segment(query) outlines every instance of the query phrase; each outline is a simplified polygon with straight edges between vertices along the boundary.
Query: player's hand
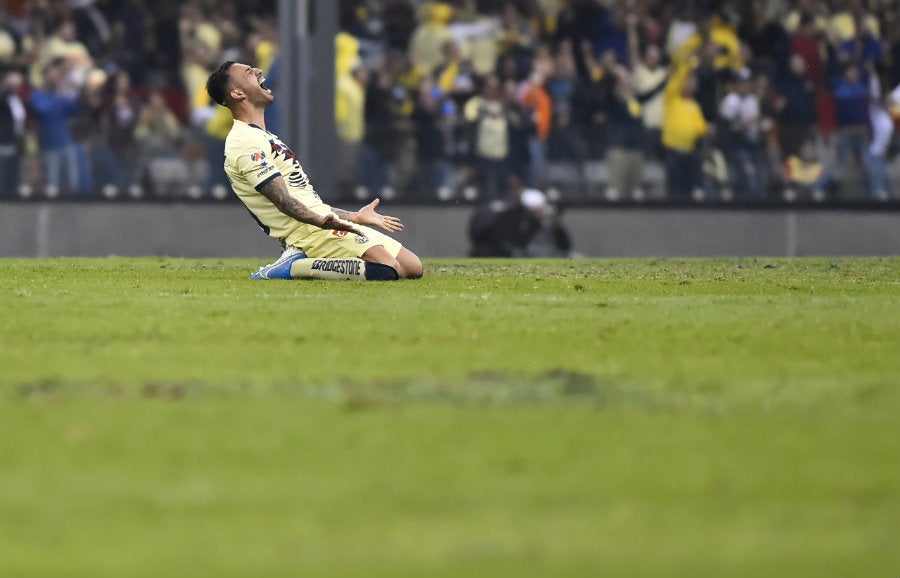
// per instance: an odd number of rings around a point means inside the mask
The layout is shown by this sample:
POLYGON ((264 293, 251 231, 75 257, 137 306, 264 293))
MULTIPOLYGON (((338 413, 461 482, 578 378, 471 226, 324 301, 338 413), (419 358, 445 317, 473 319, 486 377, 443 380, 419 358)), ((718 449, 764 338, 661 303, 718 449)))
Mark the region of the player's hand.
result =
POLYGON ((400 219, 396 217, 382 215, 376 212, 375 208, 380 203, 380 199, 376 199, 356 212, 354 220, 356 223, 375 226, 387 232, 391 233, 401 231, 404 227, 400 219))
POLYGON ((350 232, 358 236, 364 236, 362 232, 354 226, 354 223, 340 219, 335 213, 330 213, 324 217, 319 227, 325 229, 350 232))

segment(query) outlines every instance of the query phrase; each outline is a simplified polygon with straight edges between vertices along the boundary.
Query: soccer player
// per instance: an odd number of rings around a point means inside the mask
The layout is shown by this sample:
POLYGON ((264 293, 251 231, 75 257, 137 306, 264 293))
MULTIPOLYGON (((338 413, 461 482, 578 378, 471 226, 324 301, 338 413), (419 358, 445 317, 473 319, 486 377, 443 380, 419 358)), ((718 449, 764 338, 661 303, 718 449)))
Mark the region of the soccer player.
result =
POLYGON ((226 61, 207 80, 207 91, 214 102, 231 109, 234 124, 226 139, 224 169, 235 192, 267 234, 281 241, 284 251, 279 259, 251 275, 252 279, 288 279, 303 278, 381 280, 422 277, 423 269, 420 259, 394 239, 368 226, 377 227, 390 234, 404 228, 399 218, 376 213, 377 199, 356 212, 333 208, 323 202, 310 183, 297 157, 279 138, 265 129, 264 110, 276 98, 266 85, 262 71, 246 64, 226 61))

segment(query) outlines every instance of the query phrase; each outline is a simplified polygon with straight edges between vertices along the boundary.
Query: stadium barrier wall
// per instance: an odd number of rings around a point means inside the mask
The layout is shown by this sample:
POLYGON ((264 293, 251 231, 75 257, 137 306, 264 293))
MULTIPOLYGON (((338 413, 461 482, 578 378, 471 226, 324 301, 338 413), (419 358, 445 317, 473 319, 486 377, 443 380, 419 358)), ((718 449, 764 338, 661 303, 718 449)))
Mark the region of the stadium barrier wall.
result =
MULTIPOLYGON (((813 256, 883 256, 900 254, 900 211, 811 209, 753 209, 700 207, 684 208, 608 207, 569 208, 562 217, 572 236, 576 253, 591 257, 813 256)), ((103 256, 248 257, 270 258, 281 250, 277 243, 263 235, 243 207, 235 203, 176 203, 0 202, 0 257, 103 256)), ((419 206, 387 205, 383 211, 402 217, 407 227, 397 238, 424 257, 462 257, 468 253, 467 224, 474 209, 470 206, 419 206)))

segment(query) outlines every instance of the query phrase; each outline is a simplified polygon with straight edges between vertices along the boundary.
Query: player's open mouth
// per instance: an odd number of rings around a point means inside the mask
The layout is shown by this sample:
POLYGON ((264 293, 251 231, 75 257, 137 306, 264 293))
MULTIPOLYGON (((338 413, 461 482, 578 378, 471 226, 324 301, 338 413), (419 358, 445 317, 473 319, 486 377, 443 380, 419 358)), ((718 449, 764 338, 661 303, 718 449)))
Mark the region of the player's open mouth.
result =
POLYGON ((273 91, 266 85, 266 81, 265 77, 260 76, 259 81, 259 86, 266 91, 270 93, 273 91))

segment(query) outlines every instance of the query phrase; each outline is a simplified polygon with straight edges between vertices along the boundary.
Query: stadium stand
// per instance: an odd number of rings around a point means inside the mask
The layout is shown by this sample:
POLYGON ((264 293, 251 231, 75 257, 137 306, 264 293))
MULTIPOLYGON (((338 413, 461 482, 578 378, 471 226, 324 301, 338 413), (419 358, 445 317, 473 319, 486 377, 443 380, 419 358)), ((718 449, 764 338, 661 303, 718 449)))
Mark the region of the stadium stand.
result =
MULTIPOLYGON (((341 0, 335 85, 336 125, 340 144, 338 198, 386 197, 418 202, 507 200, 511 175, 559 200, 578 202, 723 202, 766 203, 803 200, 816 203, 895 200, 898 169, 893 130, 900 110, 900 38, 897 2, 885 0, 460 0, 433 2, 406 0, 341 0)), ((212 66, 229 57, 254 62, 278 81, 276 0, 187 0, 159 3, 146 0, 5 0, 0 7, 0 160, 2 197, 127 198, 224 198, 229 194, 218 166, 231 118, 204 95, 203 84, 212 66)))

